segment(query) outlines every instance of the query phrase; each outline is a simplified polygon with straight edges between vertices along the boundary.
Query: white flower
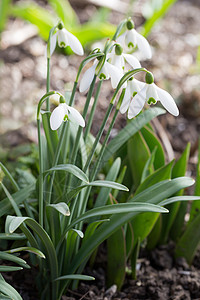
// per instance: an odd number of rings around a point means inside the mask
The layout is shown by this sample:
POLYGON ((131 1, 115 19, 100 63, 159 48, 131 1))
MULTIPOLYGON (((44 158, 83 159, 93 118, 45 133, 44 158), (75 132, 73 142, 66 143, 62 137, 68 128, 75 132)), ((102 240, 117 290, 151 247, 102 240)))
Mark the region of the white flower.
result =
POLYGON ((134 28, 134 24, 132 20, 130 18, 127 22, 126 27, 127 25, 127 30, 125 33, 118 37, 117 42, 121 44, 122 46, 126 45, 129 49, 132 48, 138 47, 138 49, 142 54, 144 59, 150 59, 152 56, 151 48, 147 40, 147 39, 137 32, 134 28))
MULTIPOLYGON (((110 77, 111 81, 111 84, 114 89, 116 88, 120 80, 123 75, 123 71, 121 68, 121 70, 115 66, 106 61, 105 62, 98 76, 99 76, 100 79, 108 80, 110 77)), ((95 61, 92 67, 89 68, 84 74, 80 82, 79 90, 80 92, 84 92, 88 89, 91 84, 95 74, 95 70, 98 64, 98 60, 95 60, 95 61)))
POLYGON ((157 86, 153 83, 149 84, 146 83, 142 89, 134 96, 130 104, 128 111, 128 118, 130 119, 134 117, 141 111, 144 106, 146 101, 150 106, 151 103, 155 104, 158 101, 162 102, 161 103, 168 112, 175 116, 179 116, 179 111, 174 100, 169 93, 162 89, 157 86))
POLYGON ((82 46, 78 39, 71 33, 64 28, 63 28, 61 29, 60 29, 51 37, 50 42, 50 56, 52 55, 56 47, 57 40, 58 42, 59 47, 64 47, 70 46, 73 52, 77 54, 82 56, 84 53, 82 46))
POLYGON ((50 117, 50 126, 52 130, 57 130, 61 125, 63 121, 70 120, 73 122, 75 122, 82 127, 85 127, 85 122, 83 118, 79 112, 74 108, 70 106, 69 106, 65 103, 60 103, 53 111, 50 117))
POLYGON ((134 78, 130 79, 132 80, 128 80, 127 85, 127 86, 122 103, 120 107, 120 111, 122 114, 126 112, 128 109, 130 105, 131 101, 132 98, 144 87, 145 83, 139 81, 134 78))
POLYGON ((141 68, 141 65, 138 59, 132 55, 131 54, 127 54, 123 53, 120 55, 118 55, 114 53, 109 53, 108 56, 110 60, 111 64, 119 68, 120 69, 124 69, 125 65, 125 61, 126 62, 134 69, 139 68, 141 68))

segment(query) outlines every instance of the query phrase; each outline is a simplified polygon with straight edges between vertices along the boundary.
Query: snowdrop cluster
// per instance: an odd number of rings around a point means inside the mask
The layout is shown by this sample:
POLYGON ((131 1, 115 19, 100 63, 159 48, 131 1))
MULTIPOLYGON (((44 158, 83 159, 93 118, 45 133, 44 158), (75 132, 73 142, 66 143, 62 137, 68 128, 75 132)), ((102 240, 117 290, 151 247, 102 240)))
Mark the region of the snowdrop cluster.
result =
MULTIPOLYGON (((137 49, 142 55, 143 59, 150 59, 152 56, 151 48, 147 40, 134 29, 134 22, 129 18, 126 22, 126 28, 125 32, 116 38, 116 41, 107 42, 105 47, 103 56, 94 59, 92 64, 83 75, 79 85, 79 91, 84 92, 88 90, 93 80, 95 75, 101 80, 111 80, 111 84, 114 89, 119 88, 118 85, 125 72, 131 69, 132 70, 141 68, 140 62, 134 55, 134 51, 137 49)), ((152 73, 146 71, 145 82, 141 82, 133 77, 123 84, 120 88, 126 88, 123 100, 120 109, 120 113, 127 113, 128 118, 130 119, 138 115, 146 104, 151 105, 160 101, 164 108, 174 116, 178 116, 179 111, 174 100, 169 93, 160 88, 154 83, 154 79, 152 73)), ((72 119, 79 125, 83 127, 85 126, 85 122, 80 114, 73 107, 69 106, 61 99, 59 105, 51 114, 50 123, 52 130, 57 130, 63 122, 72 119)), ((62 23, 59 23, 56 33, 53 34, 50 40, 50 55, 52 55, 55 49, 57 42, 60 47, 65 47, 70 46, 75 53, 79 55, 83 55, 83 49, 78 39, 72 34, 64 28, 62 23)))

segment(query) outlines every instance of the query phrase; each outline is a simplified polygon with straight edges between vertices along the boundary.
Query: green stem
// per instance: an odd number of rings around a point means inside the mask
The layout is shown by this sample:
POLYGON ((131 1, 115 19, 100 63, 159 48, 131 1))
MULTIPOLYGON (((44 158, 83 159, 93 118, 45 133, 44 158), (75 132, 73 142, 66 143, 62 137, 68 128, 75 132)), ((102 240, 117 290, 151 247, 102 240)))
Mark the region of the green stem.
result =
MULTIPOLYGON (((46 89, 46 93, 48 93, 50 89, 50 58, 47 57, 47 74, 46 89)), ((50 111, 50 102, 48 97, 46 104, 46 110, 49 111, 50 111)))
POLYGON ((94 100, 94 101, 89 117, 85 130, 84 137, 85 141, 86 140, 91 128, 92 123, 94 116, 95 111, 99 96, 103 80, 100 80, 98 84, 96 94, 94 100))
POLYGON ((41 136, 41 124, 40 119, 37 119, 37 123, 38 137, 39 157, 39 224, 43 227, 44 216, 43 215, 44 211, 43 194, 43 159, 42 147, 41 136))
MULTIPOLYGON (((78 151, 78 148, 81 135, 82 131, 82 127, 80 125, 77 132, 76 138, 72 151, 72 155, 70 160, 73 165, 75 163, 78 151)), ((82 115, 85 120, 87 113, 89 105, 91 99, 95 84, 96 78, 97 76, 95 75, 89 89, 86 101, 84 108, 83 113, 82 115)))
POLYGON ((99 130, 94 143, 87 160, 85 165, 83 169, 83 172, 86 172, 88 169, 90 165, 94 154, 99 141, 102 135, 107 121, 109 117, 113 107, 113 103, 110 103, 105 116, 101 126, 99 130))

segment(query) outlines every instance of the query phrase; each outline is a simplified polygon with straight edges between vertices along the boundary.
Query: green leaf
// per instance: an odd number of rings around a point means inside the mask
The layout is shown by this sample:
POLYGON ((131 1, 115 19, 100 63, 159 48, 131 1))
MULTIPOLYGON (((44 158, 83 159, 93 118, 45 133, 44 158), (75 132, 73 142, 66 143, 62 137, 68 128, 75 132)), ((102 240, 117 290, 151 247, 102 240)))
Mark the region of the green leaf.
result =
POLYGON ((17 203, 16 205, 15 201, 12 196, 2 182, 0 182, 0 184, 2 187, 6 195, 10 202, 10 203, 14 210, 17 216, 21 216, 21 213, 19 209, 17 203))
POLYGON ((73 274, 69 275, 66 275, 56 278, 55 281, 62 280, 87 280, 85 281, 90 280, 95 280, 95 278, 91 276, 79 274, 73 274))
MULTIPOLYGON (((200 140, 199 138, 198 151, 198 160, 196 170, 196 177, 195 190, 194 194, 197 196, 200 195, 200 140)), ((195 217, 199 215, 200 211, 200 201, 196 201, 192 203, 190 211, 190 216, 189 223, 187 224, 191 224, 190 223, 195 217)))
POLYGON ((32 253, 40 257, 41 258, 45 258, 45 255, 39 250, 35 248, 31 247, 21 247, 17 248, 5 251, 8 253, 12 253, 10 254, 18 252, 25 251, 32 253))
MULTIPOLYGON (((58 265, 56 253, 55 249, 52 242, 50 238, 44 229, 34 220, 30 218, 26 217, 16 217, 8 216, 6 222, 8 219, 7 226, 7 227, 10 233, 14 232, 21 225, 25 222, 33 231, 36 235, 37 234, 41 241, 44 247, 44 252, 46 257, 47 257, 51 272, 50 271, 50 275, 52 282, 58 275, 58 265)), ((52 284, 52 298, 55 297, 56 299, 56 292, 57 286, 58 285, 52 284)), ((24 232, 26 235, 26 233, 23 226, 21 226, 21 228, 24 232)))
POLYGON ((81 169, 74 165, 70 164, 62 164, 58 165, 44 172, 44 174, 54 171, 63 171, 68 172, 75 176, 81 180, 87 183, 89 183, 89 180, 87 176, 81 169))
POLYGON ((102 187, 111 188, 124 191, 128 191, 128 188, 121 184, 115 182, 102 180, 97 180, 99 181, 94 181, 87 184, 87 185, 85 184, 77 187, 71 190, 66 196, 67 202, 68 202, 74 197, 84 188, 89 186, 93 186, 102 187))
POLYGON ((71 6, 67 0, 48 0, 49 3, 55 11, 58 16, 63 22, 67 29, 74 28, 72 27, 78 23, 78 19, 74 11, 71 6))
MULTIPOLYGON (((125 213, 120 215, 120 219, 118 215, 114 215, 110 217, 110 222, 102 224, 88 240, 82 246, 73 260, 71 264, 70 272, 73 273, 78 267, 81 263, 83 261, 95 250, 95 248, 119 228, 132 219, 139 213, 137 212, 131 212, 125 213)), ((145 202, 157 204, 165 199, 169 197, 179 190, 185 188, 194 184, 194 180, 190 178, 186 177, 177 178, 172 180, 166 180, 158 183, 142 192, 136 196, 130 199, 130 202, 134 201, 141 202, 145 202)))
POLYGON ((120 131, 116 137, 112 139, 110 143, 107 146, 104 155, 102 164, 105 164, 132 136, 146 124, 148 123, 154 118, 159 115, 161 115, 165 113, 165 109, 164 111, 163 109, 156 107, 149 109, 145 111, 134 119, 133 119, 120 131))
POLYGON ((153 174, 154 170, 154 166, 155 154, 157 150, 157 147, 155 147, 151 154, 151 155, 147 161, 144 167, 141 178, 141 183, 143 183, 143 182, 149 175, 153 174))
POLYGON ((169 9, 177 0, 164 0, 163 3, 162 7, 151 16, 150 19, 147 20, 144 25, 141 34, 146 37, 150 32, 155 25, 155 24, 159 19, 163 18, 165 14, 166 14, 169 9))
MULTIPOLYGON (((184 211, 182 213, 178 211, 182 208, 182 205, 179 201, 168 206, 169 211, 169 215, 166 219, 163 215, 162 218, 162 225, 161 238, 160 242, 162 243, 166 243, 167 242, 170 231, 171 229, 171 237, 176 240, 179 236, 181 233, 183 226, 184 222, 185 208, 183 207, 184 211), (180 218, 181 215, 181 221, 176 218, 180 218)), ((175 164, 172 170, 172 178, 180 177, 185 175, 187 168, 188 161, 190 152, 190 144, 188 144, 181 156, 175 164)), ((179 193, 175 196, 181 195, 183 194, 183 190, 178 192, 179 193)))
POLYGON ((11 285, 6 282, 2 280, 0 280, 0 292, 1 292, 6 295, 10 297, 11 299, 18 300, 23 300, 21 296, 19 294, 11 285))
MULTIPOLYGON (((106 177, 106 181, 115 181, 117 177, 121 164, 121 159, 119 158, 117 158, 112 165, 106 177)), ((109 196, 110 191, 111 193, 111 188, 101 188, 101 189, 95 202, 94 207, 97 207, 102 206, 106 204, 109 196)))
POLYGON ((63 202, 60 202, 56 204, 50 204, 46 206, 47 210, 48 208, 52 208, 56 210, 60 213, 65 216, 69 216, 70 215, 70 211, 68 206, 67 204, 63 202))
POLYGON ((150 152, 148 147, 141 133, 142 132, 137 132, 134 136, 130 138, 127 145, 128 147, 128 161, 131 168, 131 172, 133 180, 133 184, 135 189, 139 186, 141 179, 143 170, 146 163, 150 155, 150 152))
POLYGON ((125 238, 123 228, 120 228, 120 229, 111 235, 107 240, 107 286, 111 286, 116 283, 118 290, 120 290, 124 282, 125 277, 126 263, 126 251, 125 238))
POLYGON ((28 264, 27 265, 26 261, 14 255, 8 254, 10 253, 2 252, 1 250, 0 255, 0 259, 2 260, 6 260, 11 261, 15 263, 20 265, 22 267, 26 268, 30 268, 28 264))
POLYGON ((192 263, 194 256, 199 245, 200 237, 200 229, 199 231, 200 225, 200 214, 198 214, 190 223, 181 237, 178 241, 176 245, 175 252, 175 256, 178 257, 184 257, 190 265, 192 263))
POLYGON ((11 5, 10 14, 15 17, 21 18, 28 21, 34 25, 36 25, 39 31, 39 33, 46 41, 48 38, 50 29, 56 24, 57 20, 56 21, 56 16, 53 16, 49 11, 44 8, 40 7, 40 6, 33 2, 22 1, 12 6, 11 5))
POLYGON ((9 14, 10 6, 10 2, 12 1, 8 0, 1 0, 0 5, 0 33, 2 32, 6 24, 8 15, 9 14))
POLYGON ((0 272, 9 272, 18 271, 24 269, 22 267, 10 266, 0 266, 0 272))
MULTIPOLYGON (((0 167, 4 173, 9 179, 12 185, 16 192, 17 191, 19 190, 19 187, 17 183, 11 174, 5 166, 0 162, 0 167)), ((1 12, 1 8, 0 10, 1 12)), ((1 21, 1 17, 0 19, 1 21)))
POLYGON ((157 152, 156 150, 154 164, 155 169, 157 169, 165 165, 165 154, 162 145, 160 141, 156 135, 148 126, 144 126, 141 130, 141 132, 151 152, 157 147, 157 152))
MULTIPOLYGON (((31 192, 35 190, 35 184, 32 184, 27 187, 13 194, 12 193, 12 197, 17 205, 21 204, 24 201, 30 196, 31 192)), ((0 217, 6 214, 9 214, 12 208, 12 206, 8 198, 6 198, 0 202, 0 217)))

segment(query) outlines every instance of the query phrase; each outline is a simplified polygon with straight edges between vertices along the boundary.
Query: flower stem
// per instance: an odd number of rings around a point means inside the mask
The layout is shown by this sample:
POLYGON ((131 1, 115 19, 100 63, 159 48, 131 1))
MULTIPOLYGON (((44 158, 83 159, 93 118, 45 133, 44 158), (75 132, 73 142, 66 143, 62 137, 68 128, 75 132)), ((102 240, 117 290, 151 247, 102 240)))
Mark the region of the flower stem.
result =
POLYGON ((39 224, 43 227, 44 216, 43 215, 44 211, 43 194, 43 154, 42 150, 41 133, 41 124, 40 119, 37 119, 37 124, 38 138, 39 156, 39 201, 39 224))
POLYGON ((96 94, 94 100, 94 101, 89 117, 85 130, 84 135, 84 139, 86 140, 91 128, 92 123, 94 116, 95 111, 99 96, 102 84, 103 81, 101 79, 98 84, 96 94))
MULTIPOLYGON (((47 57, 47 73, 46 88, 46 93, 48 93, 50 89, 50 58, 47 57)), ((50 109, 50 104, 49 97, 46 102, 46 110, 49 111, 50 109)))
MULTIPOLYGON (((79 126, 76 137, 74 145, 72 151, 72 155, 70 161, 73 165, 75 163, 78 151, 78 148, 81 135, 82 131, 82 127, 80 126, 79 126)), ((86 101, 84 108, 83 113, 82 115, 85 120, 85 116, 86 117, 89 105, 91 99, 95 84, 96 79, 96 75, 95 75, 89 89, 86 101)))

